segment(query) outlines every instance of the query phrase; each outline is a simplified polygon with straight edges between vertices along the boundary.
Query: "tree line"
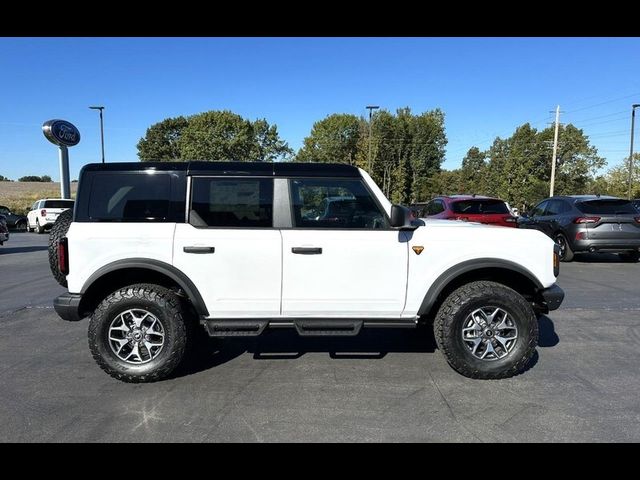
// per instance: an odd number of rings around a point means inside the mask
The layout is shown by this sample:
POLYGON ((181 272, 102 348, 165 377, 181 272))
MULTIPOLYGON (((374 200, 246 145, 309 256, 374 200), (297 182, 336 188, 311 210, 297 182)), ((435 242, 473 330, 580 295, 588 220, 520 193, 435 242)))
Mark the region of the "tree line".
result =
MULTIPOLYGON (((21 177, 16 181, 21 182, 52 182, 52 178, 48 175, 39 176, 35 176, 25 176, 21 177)), ((10 182, 14 181, 0 174, 0 181, 10 182)))
MULTIPOLYGON (((315 122, 298 152, 294 152, 280 136, 276 125, 269 124, 266 119, 249 120, 229 111, 210 111, 186 117, 168 118, 151 126, 137 144, 140 161, 284 161, 345 163, 365 169, 393 202, 405 204, 424 201, 441 194, 470 193, 500 197, 521 208, 526 208, 548 195, 551 170, 551 147, 553 139, 553 127, 537 130, 527 123, 517 127, 512 135, 506 138, 497 137, 486 151, 472 146, 463 158, 460 169, 442 170, 447 142, 444 113, 438 108, 416 114, 406 107, 395 111, 379 110, 369 119, 351 114, 337 113, 315 122)), ((626 193, 626 166, 622 165, 613 168, 604 174, 597 173, 607 164, 584 132, 570 123, 560 127, 556 169, 555 194, 601 193, 622 196, 626 193)), ((640 196, 640 177, 636 175, 634 196, 640 196)))

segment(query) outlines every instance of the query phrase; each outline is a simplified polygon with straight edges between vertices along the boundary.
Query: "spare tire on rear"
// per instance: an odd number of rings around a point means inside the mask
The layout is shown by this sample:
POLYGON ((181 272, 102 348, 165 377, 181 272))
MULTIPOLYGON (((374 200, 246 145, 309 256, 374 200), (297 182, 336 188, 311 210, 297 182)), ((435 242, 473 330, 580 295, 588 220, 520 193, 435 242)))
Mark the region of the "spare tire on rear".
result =
POLYGON ((53 225, 50 231, 48 253, 50 269, 54 277, 59 284, 64 287, 67 287, 66 277, 60 270, 58 262, 58 244, 59 240, 66 236, 67 233, 73 218, 73 209, 68 209, 60 214, 53 225))

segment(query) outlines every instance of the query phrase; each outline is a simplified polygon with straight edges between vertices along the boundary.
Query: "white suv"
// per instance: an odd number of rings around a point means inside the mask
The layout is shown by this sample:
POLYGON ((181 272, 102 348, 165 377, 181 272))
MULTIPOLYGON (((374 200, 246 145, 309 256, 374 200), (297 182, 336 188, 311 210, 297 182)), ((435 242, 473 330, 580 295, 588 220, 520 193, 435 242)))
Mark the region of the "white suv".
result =
POLYGON ((36 231, 39 233, 43 233, 46 228, 54 224, 60 214, 68 209, 72 209, 75 201, 66 199, 42 199, 35 202, 30 208, 30 210, 27 215, 27 231, 36 231))
POLYGON ((538 337, 537 315, 558 308, 565 295, 555 283, 559 270, 558 250, 553 241, 539 231, 500 228, 465 222, 410 220, 408 208, 391 204, 365 171, 348 165, 334 164, 184 162, 88 164, 81 172, 75 210, 62 216, 52 230, 52 270, 69 291, 55 300, 55 309, 64 320, 78 320, 89 315, 89 345, 94 358, 107 373, 123 381, 142 382, 166 378, 181 362, 198 323, 212 337, 260 335, 266 328, 292 327, 301 335, 355 335, 364 327, 415 327, 420 322, 433 322, 437 344, 454 370, 473 378, 506 378, 524 370, 533 356, 538 337), (329 199, 344 198, 326 215, 318 215, 329 199))

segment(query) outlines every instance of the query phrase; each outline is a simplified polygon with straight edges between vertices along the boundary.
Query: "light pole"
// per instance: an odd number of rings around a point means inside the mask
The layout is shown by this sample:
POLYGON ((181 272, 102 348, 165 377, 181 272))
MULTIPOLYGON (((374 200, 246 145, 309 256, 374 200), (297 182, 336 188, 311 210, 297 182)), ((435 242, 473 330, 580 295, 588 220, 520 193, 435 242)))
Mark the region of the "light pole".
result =
POLYGON ((90 106, 89 109, 99 110, 100 120, 101 142, 102 159, 102 163, 105 163, 104 147, 104 143, 103 122, 103 113, 104 107, 102 106, 90 106))
POLYGON ((630 150, 629 161, 629 165, 628 188, 628 199, 631 200, 632 184, 633 159, 634 128, 635 116, 635 109, 640 107, 640 104, 632 104, 631 127, 630 150))
POLYGON ((369 110, 369 134, 368 157, 368 167, 367 169, 369 174, 371 174, 372 163, 371 162, 372 134, 372 111, 380 108, 379 106, 370 105, 365 107, 369 110))

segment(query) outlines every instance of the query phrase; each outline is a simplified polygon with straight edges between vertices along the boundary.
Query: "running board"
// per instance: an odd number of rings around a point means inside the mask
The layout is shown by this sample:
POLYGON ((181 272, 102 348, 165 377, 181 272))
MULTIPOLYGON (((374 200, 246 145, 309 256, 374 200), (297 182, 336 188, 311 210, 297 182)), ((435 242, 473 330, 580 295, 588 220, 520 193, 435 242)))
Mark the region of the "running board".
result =
POLYGON ((360 331, 364 322, 363 320, 341 319, 300 319, 292 321, 299 336, 356 336, 360 331))
POLYGON ((209 336, 214 337, 241 336, 259 336, 269 324, 269 319, 241 320, 216 320, 206 319, 202 321, 209 336))
POLYGON ((205 319, 201 321, 209 335, 213 337, 246 336, 258 336, 267 328, 294 328, 300 336, 357 336, 363 327, 384 328, 415 328, 417 324, 417 318, 411 319, 340 319, 336 318, 324 319, 311 319, 305 318, 301 319, 285 318, 264 318, 262 319, 205 319))

